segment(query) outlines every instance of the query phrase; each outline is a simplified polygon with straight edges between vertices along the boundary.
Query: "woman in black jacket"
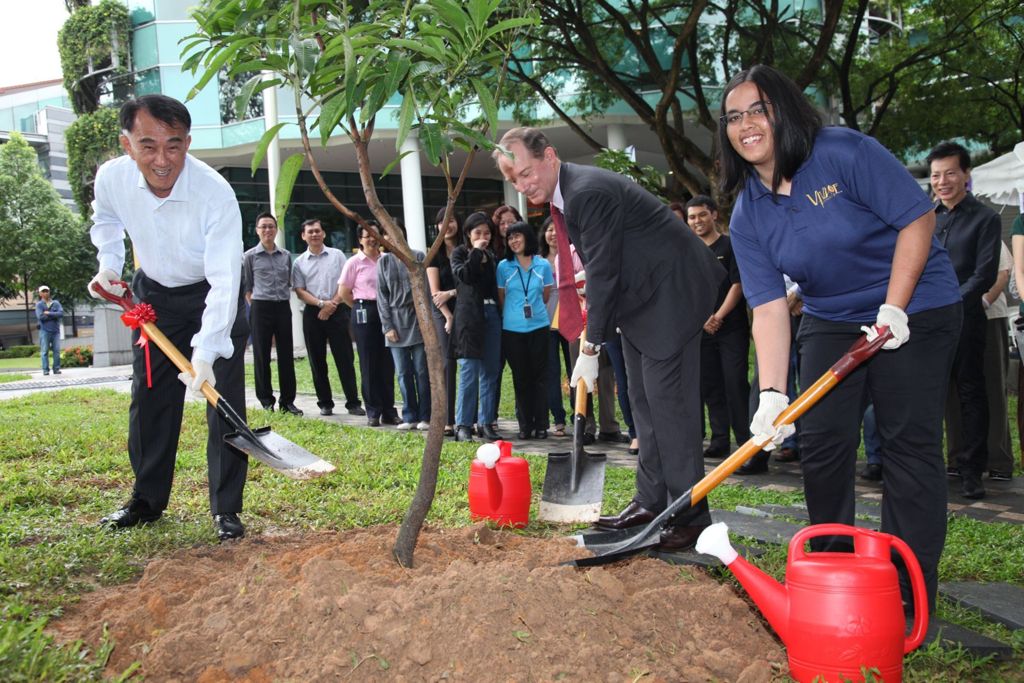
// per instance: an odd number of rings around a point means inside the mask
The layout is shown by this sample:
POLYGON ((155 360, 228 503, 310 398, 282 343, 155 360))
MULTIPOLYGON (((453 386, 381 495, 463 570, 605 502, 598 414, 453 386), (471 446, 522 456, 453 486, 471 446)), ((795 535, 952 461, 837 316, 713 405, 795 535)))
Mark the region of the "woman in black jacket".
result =
POLYGON ((491 424, 497 413, 497 390, 500 379, 501 341, 501 320, 497 304, 496 265, 494 255, 488 246, 496 229, 492 221, 485 213, 477 212, 466 218, 463 228, 467 243, 457 247, 451 254, 451 265, 457 288, 454 322, 450 343, 459 368, 456 414, 457 425, 456 439, 460 441, 472 441, 472 425, 476 422, 482 436, 489 441, 501 438, 491 424))

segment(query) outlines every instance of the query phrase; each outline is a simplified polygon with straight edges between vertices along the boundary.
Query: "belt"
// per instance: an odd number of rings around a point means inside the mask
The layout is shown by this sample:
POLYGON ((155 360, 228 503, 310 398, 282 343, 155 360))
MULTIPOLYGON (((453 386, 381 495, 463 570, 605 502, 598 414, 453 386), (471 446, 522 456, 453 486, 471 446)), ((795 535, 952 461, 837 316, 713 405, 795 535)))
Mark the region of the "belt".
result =
POLYGON ((376 299, 356 299, 355 302, 360 305, 367 305, 376 306, 376 299))
POLYGON ((497 305, 497 303, 494 299, 487 298, 483 299, 483 301, 484 305, 485 304, 497 305))

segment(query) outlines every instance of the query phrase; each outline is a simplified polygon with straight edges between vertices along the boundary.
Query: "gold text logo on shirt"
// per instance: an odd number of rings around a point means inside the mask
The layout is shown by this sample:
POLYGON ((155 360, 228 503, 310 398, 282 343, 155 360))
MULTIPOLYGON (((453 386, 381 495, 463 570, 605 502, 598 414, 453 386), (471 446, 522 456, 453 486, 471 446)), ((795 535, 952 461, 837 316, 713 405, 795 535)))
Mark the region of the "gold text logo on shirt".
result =
POLYGON ((833 183, 825 186, 811 194, 804 194, 814 206, 819 207, 823 206, 826 202, 834 198, 842 192, 837 183, 833 183))

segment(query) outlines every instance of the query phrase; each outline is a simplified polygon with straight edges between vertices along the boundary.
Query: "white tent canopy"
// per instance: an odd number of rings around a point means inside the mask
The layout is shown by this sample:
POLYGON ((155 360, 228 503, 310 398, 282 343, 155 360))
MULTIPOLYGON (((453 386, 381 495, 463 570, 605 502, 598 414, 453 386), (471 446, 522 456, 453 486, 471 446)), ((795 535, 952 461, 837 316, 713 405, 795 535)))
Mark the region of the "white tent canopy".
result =
POLYGON ((971 170, 972 190, 975 194, 988 197, 992 202, 1005 205, 1018 205, 1024 213, 1024 140, 1015 146, 1013 151, 971 170))

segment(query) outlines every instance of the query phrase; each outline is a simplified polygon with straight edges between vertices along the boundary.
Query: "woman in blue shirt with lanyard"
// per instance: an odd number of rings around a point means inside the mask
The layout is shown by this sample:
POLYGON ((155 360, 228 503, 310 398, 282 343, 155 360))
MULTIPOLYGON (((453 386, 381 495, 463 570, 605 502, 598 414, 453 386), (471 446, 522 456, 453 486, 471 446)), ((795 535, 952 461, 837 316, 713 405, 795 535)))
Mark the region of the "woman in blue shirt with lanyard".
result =
MULTIPOLYGON (((721 122, 718 130, 723 191, 739 190, 729 229, 746 296, 754 311, 753 334, 760 373, 760 405, 751 422, 751 433, 779 445, 793 427, 775 428, 771 425, 789 402, 785 390, 789 365, 790 326, 783 272, 800 286, 804 302, 803 321, 797 337, 802 386, 809 386, 865 332, 873 339, 883 325, 893 333, 881 352, 848 376, 801 419, 800 450, 806 500, 811 523, 854 523, 854 479, 860 420, 867 402, 873 402, 887 462, 881 529, 904 539, 916 554, 925 576, 930 609, 934 611, 938 564, 945 540, 947 487, 941 446, 944 403, 962 316, 959 290, 949 257, 933 236, 935 221, 932 203, 907 171, 878 141, 850 129, 822 126, 821 117, 792 80, 770 67, 759 65, 735 75, 723 93, 721 122)), ((824 538, 814 548, 822 550, 848 548, 848 538, 824 538)), ((904 600, 910 605, 909 581, 901 572, 904 600)))
POLYGON ((497 270, 498 302, 503 312, 502 346, 513 376, 520 439, 547 438, 548 423, 546 385, 545 378, 547 364, 549 319, 546 306, 554 281, 551 265, 537 254, 539 246, 537 235, 526 222, 518 222, 507 228, 505 260, 499 262, 497 270))

